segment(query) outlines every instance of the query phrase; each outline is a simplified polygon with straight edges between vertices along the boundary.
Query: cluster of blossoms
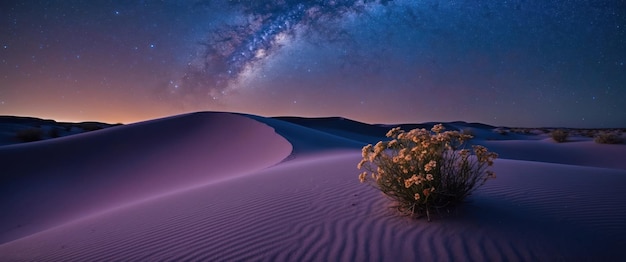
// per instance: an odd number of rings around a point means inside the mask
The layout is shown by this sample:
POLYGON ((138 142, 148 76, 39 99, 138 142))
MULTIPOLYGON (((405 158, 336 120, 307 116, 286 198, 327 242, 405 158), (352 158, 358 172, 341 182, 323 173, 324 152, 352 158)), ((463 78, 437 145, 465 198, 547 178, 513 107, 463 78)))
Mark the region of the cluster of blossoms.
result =
POLYGON ((444 207, 461 201, 473 191, 476 187, 481 185, 489 178, 496 177, 493 172, 486 170, 487 167, 492 166, 497 154, 488 151, 485 147, 477 145, 473 146, 473 153, 467 149, 460 149, 471 136, 454 131, 444 131, 443 125, 437 124, 429 131, 425 129, 416 129, 406 132, 398 128, 391 129, 386 135, 392 140, 362 147, 362 160, 358 163, 357 168, 366 170, 359 175, 359 179, 362 183, 369 182, 385 194, 396 201, 400 210, 415 215, 429 214, 429 209, 444 207))

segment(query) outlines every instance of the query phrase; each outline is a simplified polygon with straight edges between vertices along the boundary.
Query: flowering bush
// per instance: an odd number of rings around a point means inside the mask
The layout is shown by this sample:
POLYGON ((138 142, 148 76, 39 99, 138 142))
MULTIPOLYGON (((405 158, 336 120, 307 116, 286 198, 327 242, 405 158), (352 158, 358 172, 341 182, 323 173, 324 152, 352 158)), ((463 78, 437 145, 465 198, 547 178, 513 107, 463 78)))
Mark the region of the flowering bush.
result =
POLYGON ((426 215, 430 222, 430 211, 454 205, 460 202, 488 179, 496 177, 494 173, 486 168, 493 165, 493 160, 497 158, 497 154, 489 151, 485 147, 478 145, 472 146, 474 150, 462 149, 464 142, 473 137, 454 131, 444 131, 443 125, 439 124, 433 127, 431 131, 423 129, 416 129, 406 132, 398 128, 391 129, 387 134, 392 140, 385 142, 378 142, 375 146, 369 145, 362 148, 362 159, 356 168, 367 170, 358 175, 361 183, 369 183, 396 202, 398 210, 406 214, 418 217, 426 215))
POLYGON ((566 131, 561 129, 559 129, 552 131, 551 134, 552 139, 559 143, 566 142, 569 135, 570 134, 566 131))

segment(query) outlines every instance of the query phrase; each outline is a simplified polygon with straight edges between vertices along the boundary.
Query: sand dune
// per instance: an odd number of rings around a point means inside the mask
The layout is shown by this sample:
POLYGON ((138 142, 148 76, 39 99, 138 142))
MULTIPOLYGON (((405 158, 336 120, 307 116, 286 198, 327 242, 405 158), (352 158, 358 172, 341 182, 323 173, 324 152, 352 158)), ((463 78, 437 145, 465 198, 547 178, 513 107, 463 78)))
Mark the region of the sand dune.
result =
POLYGON ((0 187, 0 205, 9 216, 0 216, 0 242, 5 242, 84 215, 131 201, 212 180, 228 178, 276 164, 289 155, 292 148, 286 140, 275 133, 273 129, 256 121, 238 115, 221 113, 198 113, 124 126, 83 134, 21 145, 0 147, 0 158, 2 162, 2 171, 0 187))
POLYGON ((543 162, 556 163, 585 166, 626 169, 626 163, 625 159, 626 153, 626 146, 622 145, 614 145, 598 144, 592 141, 581 141, 561 143, 557 144, 551 139, 547 138, 542 140, 515 140, 493 141, 479 141, 478 143, 483 145, 496 152, 500 152, 500 158, 543 162))
MULTIPOLYGON (((125 153, 115 150, 92 153, 104 157, 112 153, 124 155, 118 159, 132 160, 138 154, 151 152, 152 141, 162 141, 164 147, 177 153, 191 152, 206 156, 160 163, 151 162, 126 174, 118 174, 116 158, 102 164, 86 162, 84 167, 99 170, 93 175, 108 177, 89 183, 93 193, 106 187, 101 182, 134 183, 134 189, 143 188, 152 189, 140 194, 122 194, 112 206, 111 195, 90 198, 68 182, 55 184, 68 192, 66 198, 46 191, 55 208, 62 208, 70 195, 87 197, 80 208, 92 203, 99 208, 89 212, 85 209, 57 219, 33 231, 16 234, 5 229, 1 232, 0 257, 4 260, 120 260, 131 261, 176 260, 365 261, 502 261, 538 261, 625 260, 626 254, 621 247, 626 245, 626 170, 616 163, 602 167, 601 157, 585 163, 568 160, 572 154, 609 156, 624 149, 624 145, 613 145, 581 144, 558 144, 547 141, 494 141, 491 146, 502 150, 510 159, 497 159, 495 167, 498 177, 479 189, 464 206, 450 214, 439 214, 432 223, 399 216, 389 207, 389 201, 373 188, 358 183, 356 165, 360 158, 359 139, 351 140, 328 129, 322 130, 277 119, 203 112, 113 129, 59 142, 83 144, 93 140, 114 142, 113 136, 132 140, 125 153), (154 140, 129 135, 132 128, 157 130, 154 140), (176 133, 182 125, 190 132, 170 144, 162 139, 176 133), (232 148, 206 146, 231 140, 232 148), (233 130, 247 130, 238 136, 242 141, 232 142, 233 130), (151 184, 153 173, 159 173, 162 184, 151 184), (211 160, 226 152, 230 159, 211 160), (220 172, 208 172, 213 165, 219 165, 220 172), (245 143, 256 143, 257 146, 241 147, 245 143), (532 151, 536 145, 542 150, 532 151)), ((47 217, 52 210, 40 207, 31 210, 28 205, 10 205, 6 201, 1 204, 14 210, 0 225, 28 221, 26 214, 47 217)), ((45 174, 23 173, 35 182, 45 174)), ((50 162, 45 170, 65 167, 50 162)), ((54 173, 55 178, 72 178, 66 173, 54 173)), ((173 155, 164 153, 152 159, 163 160, 173 155)), ((19 192, 28 185, 24 181, 14 191, 19 192)), ((26 150, 23 146, 3 150, 26 150)), ((27 188, 35 193, 42 188, 27 188)), ((620 162, 618 157, 606 162, 620 162)), ((32 144, 33 148, 46 147, 32 144)))

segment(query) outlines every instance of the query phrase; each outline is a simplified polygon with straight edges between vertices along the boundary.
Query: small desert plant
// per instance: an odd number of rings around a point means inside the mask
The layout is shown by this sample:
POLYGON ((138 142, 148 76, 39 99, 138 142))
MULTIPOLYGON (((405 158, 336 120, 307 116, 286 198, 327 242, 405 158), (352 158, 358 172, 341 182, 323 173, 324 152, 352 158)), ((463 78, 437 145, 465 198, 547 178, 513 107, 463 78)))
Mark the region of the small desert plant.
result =
POLYGON ((616 133, 612 132, 603 132, 599 134, 594 138, 594 142, 601 144, 619 144, 623 142, 620 135, 616 133))
POLYGON ((464 142, 472 137, 455 131, 442 132, 444 127, 440 124, 434 126, 431 131, 423 129, 416 129, 406 132, 398 128, 391 129, 386 135, 393 140, 386 142, 378 142, 375 146, 369 145, 362 148, 362 158, 357 168, 368 170, 359 175, 360 181, 369 183, 396 202, 398 210, 408 215, 419 217, 425 214, 430 222, 430 211, 452 206, 461 202, 478 187, 485 183, 487 179, 495 177, 494 173, 487 169, 498 155, 488 151, 485 147, 478 145, 473 146, 473 153, 467 149, 462 149, 464 142))
POLYGON ((19 141, 24 142, 30 142, 42 140, 43 136, 43 131, 39 128, 28 128, 30 129, 25 129, 21 130, 16 133, 16 137, 19 141))
POLYGON ((556 129, 551 132, 551 136, 553 140, 559 143, 565 142, 567 139, 569 135, 567 131, 560 129, 556 129))
POLYGON ((494 133, 495 132, 501 135, 508 135, 508 131, 502 128, 496 128, 498 129, 494 129, 494 133))

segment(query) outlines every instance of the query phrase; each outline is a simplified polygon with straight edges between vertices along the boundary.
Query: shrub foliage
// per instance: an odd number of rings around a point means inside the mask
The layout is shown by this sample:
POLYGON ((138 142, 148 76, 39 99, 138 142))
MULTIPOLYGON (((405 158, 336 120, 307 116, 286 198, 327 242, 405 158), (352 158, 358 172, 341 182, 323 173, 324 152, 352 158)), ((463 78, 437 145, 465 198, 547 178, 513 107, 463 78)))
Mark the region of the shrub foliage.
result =
POLYGON ((619 144, 623 142, 622 138, 621 137, 618 133, 608 132, 603 132, 599 134, 594 138, 594 142, 601 144, 619 144))
POLYGON ((405 214, 422 218, 425 214, 430 222, 430 211, 450 207, 459 203, 490 178, 495 178, 495 174, 487 168, 492 166, 497 154, 489 151, 485 147, 478 145, 472 146, 472 150, 464 149, 465 141, 473 137, 454 131, 444 131, 443 125, 437 124, 429 131, 425 129, 416 129, 406 132, 398 128, 391 129, 386 136, 393 139, 385 142, 381 141, 374 146, 368 145, 362 148, 362 159, 357 167, 366 170, 359 175, 361 183, 369 183, 393 200, 397 209, 405 214))
POLYGON ((557 129, 551 132, 551 136, 556 142, 561 143, 567 141, 569 134, 567 131, 561 129, 557 129))

